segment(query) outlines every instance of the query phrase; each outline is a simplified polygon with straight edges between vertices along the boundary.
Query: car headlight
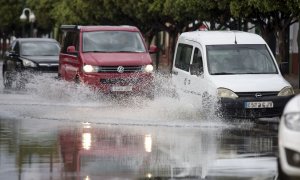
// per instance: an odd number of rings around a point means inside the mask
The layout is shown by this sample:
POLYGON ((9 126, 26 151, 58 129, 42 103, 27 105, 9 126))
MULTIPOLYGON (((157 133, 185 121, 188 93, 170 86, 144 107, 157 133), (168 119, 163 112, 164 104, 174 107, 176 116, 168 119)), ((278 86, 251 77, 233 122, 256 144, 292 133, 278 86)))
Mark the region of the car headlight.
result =
POLYGON ((33 62, 28 60, 23 59, 22 62, 24 67, 37 67, 36 63, 33 62))
POLYGON ((293 113, 290 113, 286 114, 283 116, 284 120, 284 122, 287 128, 292 129, 290 130, 300 131, 300 112, 297 113, 297 112, 293 113))
POLYGON ((154 70, 153 65, 149 65, 151 64, 145 66, 141 69, 145 72, 149 72, 147 73, 153 72, 153 68, 154 70))
POLYGON ((86 65, 83 66, 83 71, 89 73, 94 72, 98 72, 99 68, 98 66, 86 65))
POLYGON ((238 98, 238 95, 237 95, 232 91, 228 89, 224 88, 218 88, 217 91, 217 96, 221 98, 234 98, 232 99, 238 98))
POLYGON ((278 94, 278 96, 289 96, 294 94, 294 91, 292 87, 288 86, 286 87, 284 87, 278 94))

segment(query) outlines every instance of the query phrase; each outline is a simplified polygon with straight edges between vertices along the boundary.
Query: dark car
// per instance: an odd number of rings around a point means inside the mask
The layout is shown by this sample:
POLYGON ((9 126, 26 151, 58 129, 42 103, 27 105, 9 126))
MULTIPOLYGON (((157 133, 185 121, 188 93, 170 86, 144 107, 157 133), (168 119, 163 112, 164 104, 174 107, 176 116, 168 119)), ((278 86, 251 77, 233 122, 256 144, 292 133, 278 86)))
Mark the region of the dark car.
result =
POLYGON ((16 88, 20 88, 24 87, 26 82, 32 77, 32 74, 39 73, 58 73, 58 62, 59 58, 60 46, 56 40, 48 38, 20 38, 13 41, 4 59, 3 68, 3 82, 5 88, 10 88, 14 85, 16 85, 16 88))

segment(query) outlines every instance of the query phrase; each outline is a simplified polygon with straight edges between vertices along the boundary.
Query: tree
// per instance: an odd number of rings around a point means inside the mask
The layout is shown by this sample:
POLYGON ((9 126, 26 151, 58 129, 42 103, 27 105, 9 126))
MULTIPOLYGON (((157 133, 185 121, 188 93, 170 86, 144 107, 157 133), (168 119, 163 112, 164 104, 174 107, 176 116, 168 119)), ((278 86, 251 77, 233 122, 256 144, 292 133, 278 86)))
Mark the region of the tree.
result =
POLYGON ((294 0, 277 1, 269 0, 246 0, 244 1, 232 0, 230 5, 232 14, 236 17, 241 17, 246 19, 250 22, 254 24, 259 28, 262 35, 269 45, 271 40, 270 38, 273 34, 277 39, 279 47, 279 51, 278 58, 280 62, 287 62, 289 54, 289 44, 288 42, 289 38, 287 35, 289 32, 289 28, 291 24, 297 22, 297 18, 299 14, 299 7, 293 8, 294 0))
POLYGON ((0 26, 1 34, 6 33, 4 34, 9 34, 17 29, 20 29, 20 22, 19 18, 21 14, 22 10, 22 4, 18 1, 0 1, 0 26))
MULTIPOLYGON (((11 36, 13 35, 18 36, 20 36, 21 29, 19 17, 20 17, 22 10, 22 3, 18 1, 0 1, 0 39, 4 39, 5 40, 11 36)), ((0 50, 2 50, 2 55, 3 57, 5 50, 6 52, 6 45, 7 47, 6 41, 3 41, 3 44, 0 44, 0 50)))
POLYGON ((39 34, 48 34, 52 32, 54 27, 55 27, 56 20, 52 13, 53 10, 56 9, 56 4, 61 1, 57 0, 27 0, 27 6, 30 7, 35 14, 36 18, 36 22, 35 23, 36 27, 38 30, 39 34))

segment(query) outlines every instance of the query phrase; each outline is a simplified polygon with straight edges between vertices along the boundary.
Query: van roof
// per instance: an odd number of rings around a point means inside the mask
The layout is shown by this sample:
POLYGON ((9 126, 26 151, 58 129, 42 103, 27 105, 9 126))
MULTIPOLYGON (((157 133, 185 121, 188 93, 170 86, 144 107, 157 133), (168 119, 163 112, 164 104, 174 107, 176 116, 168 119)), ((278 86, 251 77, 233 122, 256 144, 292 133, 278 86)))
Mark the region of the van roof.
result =
POLYGON ((192 32, 186 32, 181 34, 179 38, 180 39, 190 40, 198 42, 204 45, 225 44, 266 44, 262 37, 256 34, 252 33, 245 32, 239 31, 194 31, 192 32))
POLYGON ((110 26, 92 25, 88 26, 72 25, 62 25, 61 28, 62 30, 67 31, 76 31, 78 30, 83 32, 96 31, 126 31, 139 32, 139 29, 137 27, 133 26, 126 25, 114 26, 110 26))

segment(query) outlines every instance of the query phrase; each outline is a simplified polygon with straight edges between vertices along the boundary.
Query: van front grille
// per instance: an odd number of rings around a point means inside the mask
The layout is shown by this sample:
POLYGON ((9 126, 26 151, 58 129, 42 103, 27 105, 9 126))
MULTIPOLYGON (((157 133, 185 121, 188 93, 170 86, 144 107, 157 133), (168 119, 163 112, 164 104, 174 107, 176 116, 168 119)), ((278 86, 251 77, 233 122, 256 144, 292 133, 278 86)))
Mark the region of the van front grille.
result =
POLYGON ((276 95, 280 92, 237 92, 235 93, 239 96, 237 97, 257 97, 257 96, 261 97, 276 96, 278 96, 276 95))
POLYGON ((100 79, 100 82, 103 84, 136 84, 142 81, 142 79, 138 78, 129 78, 125 79, 121 78, 113 78, 111 79, 100 79))
POLYGON ((142 66, 99 66, 99 68, 98 72, 103 73, 118 73, 118 69, 119 67, 123 67, 124 69, 123 73, 139 72, 141 72, 142 68, 142 66))

